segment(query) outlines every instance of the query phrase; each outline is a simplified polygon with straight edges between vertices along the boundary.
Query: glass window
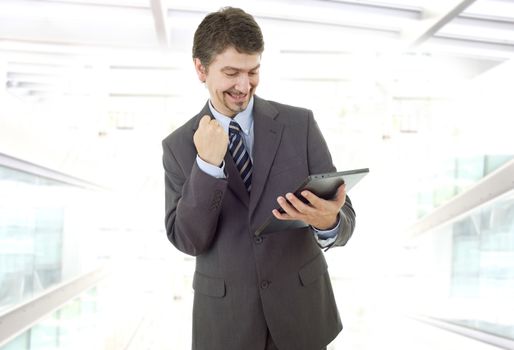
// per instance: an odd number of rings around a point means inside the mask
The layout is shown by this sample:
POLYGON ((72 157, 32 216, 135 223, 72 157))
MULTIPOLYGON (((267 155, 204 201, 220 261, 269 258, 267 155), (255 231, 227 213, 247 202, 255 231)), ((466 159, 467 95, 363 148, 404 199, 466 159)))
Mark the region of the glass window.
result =
MULTIPOLYGON (((87 246, 81 245, 81 241, 75 237, 92 225, 77 213, 83 213, 81 206, 91 191, 1 166, 0 168, 0 236, 0 313, 10 307, 28 299, 54 285, 88 270, 95 266, 97 252, 93 250, 86 250, 87 246)), ((91 229, 83 239, 96 240, 95 230, 91 229)))
POLYGON ((415 239, 415 248, 418 254, 411 255, 419 268, 414 271, 414 276, 411 280, 412 295, 417 295, 416 309, 418 313, 514 340, 514 265, 514 191, 513 191, 482 206, 455 222, 425 233, 415 239))

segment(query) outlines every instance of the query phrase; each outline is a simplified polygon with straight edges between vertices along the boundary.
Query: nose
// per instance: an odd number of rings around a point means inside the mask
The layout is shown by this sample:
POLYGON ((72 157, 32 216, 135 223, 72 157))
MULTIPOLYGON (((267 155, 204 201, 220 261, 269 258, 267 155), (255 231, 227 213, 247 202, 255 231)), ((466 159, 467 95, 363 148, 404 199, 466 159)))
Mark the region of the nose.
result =
POLYGON ((243 93, 248 93, 250 89, 250 79, 248 75, 249 74, 240 74, 238 77, 236 84, 236 86, 235 86, 237 90, 243 93))

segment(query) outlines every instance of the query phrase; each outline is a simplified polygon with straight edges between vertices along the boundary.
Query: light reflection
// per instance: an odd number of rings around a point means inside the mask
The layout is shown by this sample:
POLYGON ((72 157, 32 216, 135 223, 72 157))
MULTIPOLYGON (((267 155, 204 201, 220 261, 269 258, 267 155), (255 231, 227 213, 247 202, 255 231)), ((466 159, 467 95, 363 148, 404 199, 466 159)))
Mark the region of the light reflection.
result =
MULTIPOLYGON (((263 97, 313 109, 339 169, 369 167, 372 173, 350 193, 358 214, 358 228, 349 245, 326 253, 346 331, 328 349, 486 349, 492 347, 424 325, 404 315, 421 314, 512 338, 513 310, 512 301, 512 252, 511 199, 493 204, 494 209, 481 209, 462 224, 457 223, 408 241, 403 237, 406 227, 512 159, 512 61, 469 61, 427 52, 432 42, 415 53, 376 52, 392 44, 387 38, 375 37, 365 42, 362 37, 330 31, 322 36, 335 44, 327 49, 325 42, 319 40, 305 52, 293 50, 303 46, 304 35, 289 39, 289 34, 268 23, 262 26, 286 43, 270 44, 263 55, 263 81, 257 93, 263 97)), ((68 233, 69 253, 64 267, 56 269, 69 278, 107 257, 115 262, 113 278, 103 289, 103 307, 124 295, 123 302, 112 306, 117 317, 101 331, 92 326, 99 342, 103 337, 120 343, 136 334, 134 343, 153 348, 186 349, 190 342, 191 282, 194 260, 173 250, 163 231, 163 194, 160 140, 200 110, 208 93, 196 79, 188 54, 75 47, 0 41, 0 49, 30 52, 0 57, 0 72, 24 68, 10 62, 22 58, 34 63, 27 72, 37 75, 37 63, 64 64, 53 90, 36 96, 12 91, 17 83, 0 93, 0 145, 4 151, 52 168, 89 179, 113 190, 105 199, 60 186, 26 186, 17 179, 0 179, 0 211, 2 222, 15 222, 1 238, 0 258, 16 255, 19 260, 38 257, 47 264, 60 264, 59 252, 68 233), (45 239, 43 247, 27 235, 41 222, 64 235, 52 243, 45 239), (132 300, 126 297, 127 290, 136 293, 135 286, 141 288, 132 300), (51 57, 56 49, 72 56, 51 57), (124 315, 134 316, 127 325, 121 326, 124 315), (45 59, 29 51, 45 51, 45 59), (115 341, 110 337, 119 330, 121 335, 115 341), (135 326, 143 317, 146 321, 136 330, 135 326), (108 327, 119 323, 123 331, 108 327), (132 66, 147 67, 135 71, 132 66)), ((68 328, 73 341, 81 340, 74 318, 52 318, 33 332, 52 333, 57 327, 68 328)), ((37 293, 58 280, 42 274, 27 280, 37 293)), ((470 47, 466 53, 478 58, 494 51, 470 47)), ((23 299, 9 289, 10 306, 23 299)), ((317 32, 309 33, 314 40, 321 35, 317 32)), ((98 316, 87 316, 90 325, 98 316)), ((85 342, 91 348, 102 346, 85 342)))

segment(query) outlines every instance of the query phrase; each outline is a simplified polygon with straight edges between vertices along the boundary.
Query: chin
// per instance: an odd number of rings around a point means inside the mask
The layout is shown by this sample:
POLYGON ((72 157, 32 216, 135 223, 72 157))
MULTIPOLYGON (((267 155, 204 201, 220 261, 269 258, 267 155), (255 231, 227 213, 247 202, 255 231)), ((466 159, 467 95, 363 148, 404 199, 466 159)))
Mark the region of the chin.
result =
POLYGON ((245 102, 241 104, 227 104, 225 105, 227 109, 232 111, 236 113, 238 113, 242 111, 247 108, 248 104, 248 102, 245 102))

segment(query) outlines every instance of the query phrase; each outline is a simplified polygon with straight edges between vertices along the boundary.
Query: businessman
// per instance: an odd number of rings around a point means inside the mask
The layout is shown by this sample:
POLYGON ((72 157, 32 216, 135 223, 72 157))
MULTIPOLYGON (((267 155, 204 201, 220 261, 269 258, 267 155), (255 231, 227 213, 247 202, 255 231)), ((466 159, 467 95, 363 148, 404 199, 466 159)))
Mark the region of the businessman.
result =
POLYGON ((198 78, 207 87, 210 97, 199 113, 163 140, 163 161, 165 172, 165 223, 168 238, 174 246, 184 253, 196 256, 196 267, 193 279, 194 294, 192 348, 198 350, 322 350, 335 338, 342 328, 331 285, 323 250, 347 244, 355 225, 355 213, 342 185, 333 199, 323 200, 307 190, 302 193, 309 203, 303 202, 289 192, 309 174, 335 171, 328 148, 310 110, 265 100, 255 95, 259 80, 260 62, 264 47, 261 30, 252 16, 237 8, 224 8, 206 16, 195 31, 193 47, 193 62, 198 78), (311 226, 258 235, 254 232, 271 214, 280 220, 300 219, 311 226), (273 209, 281 206, 283 213, 273 209))

